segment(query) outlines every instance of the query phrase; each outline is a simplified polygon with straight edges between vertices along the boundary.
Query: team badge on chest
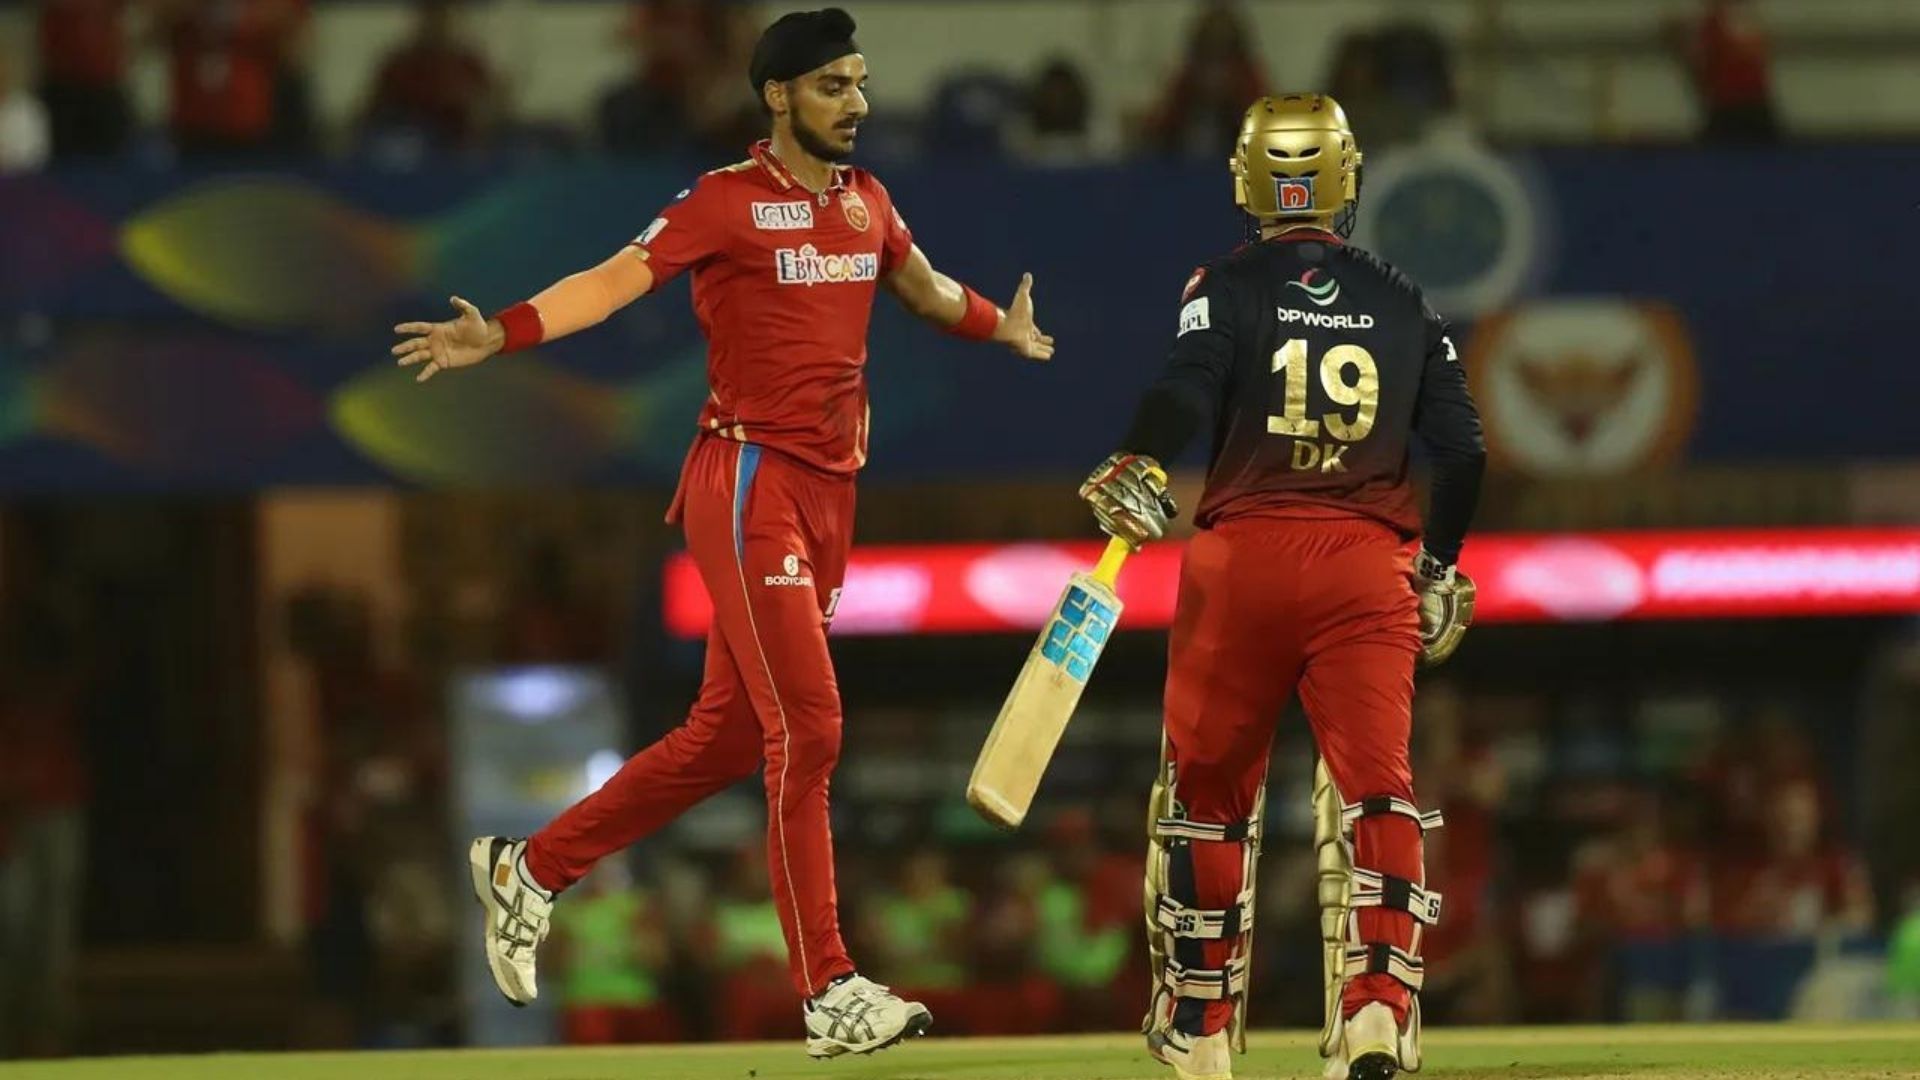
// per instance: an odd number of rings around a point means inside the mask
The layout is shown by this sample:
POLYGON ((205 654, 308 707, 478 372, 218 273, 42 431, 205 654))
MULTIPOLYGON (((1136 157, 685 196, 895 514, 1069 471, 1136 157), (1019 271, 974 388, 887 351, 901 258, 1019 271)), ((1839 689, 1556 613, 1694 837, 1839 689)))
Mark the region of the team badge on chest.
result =
POLYGON ((864 232, 869 228, 871 220, 869 211, 862 197, 856 191, 846 190, 841 193, 841 205, 848 221, 857 231, 864 232))

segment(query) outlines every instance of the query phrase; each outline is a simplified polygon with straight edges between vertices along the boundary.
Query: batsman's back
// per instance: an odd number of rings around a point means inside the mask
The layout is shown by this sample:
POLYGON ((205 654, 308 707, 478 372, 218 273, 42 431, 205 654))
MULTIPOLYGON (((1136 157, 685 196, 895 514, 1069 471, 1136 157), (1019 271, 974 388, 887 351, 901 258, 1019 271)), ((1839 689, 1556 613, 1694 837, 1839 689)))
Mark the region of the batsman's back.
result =
POLYGON ((1201 525, 1248 513, 1303 517, 1363 515, 1388 523, 1411 537, 1419 532, 1419 512, 1408 483, 1410 435, 1417 431, 1438 449, 1478 436, 1466 423, 1471 407, 1446 326, 1407 277, 1372 255, 1319 231, 1298 230, 1243 247, 1197 271, 1187 288, 1173 366, 1211 365, 1219 395, 1208 483, 1196 517, 1201 525))

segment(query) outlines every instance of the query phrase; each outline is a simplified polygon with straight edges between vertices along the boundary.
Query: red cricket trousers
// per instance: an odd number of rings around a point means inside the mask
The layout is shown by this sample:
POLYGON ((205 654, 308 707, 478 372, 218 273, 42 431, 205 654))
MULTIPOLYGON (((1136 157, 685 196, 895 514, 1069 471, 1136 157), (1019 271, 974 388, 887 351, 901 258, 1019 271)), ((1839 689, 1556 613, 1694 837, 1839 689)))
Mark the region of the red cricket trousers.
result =
MULTIPOLYGON (((1180 799, 1190 820, 1227 824, 1246 820, 1265 781, 1277 720, 1298 689, 1316 742, 1344 801, 1391 795, 1414 803, 1409 753, 1413 673, 1419 645, 1417 600, 1411 588, 1411 554, 1393 529, 1366 519, 1294 520, 1251 517, 1231 520, 1197 534, 1184 555, 1164 705, 1166 730, 1180 799)), ((1355 866, 1424 883, 1421 829, 1408 817, 1366 816, 1355 823, 1355 866)), ((1192 841, 1193 878, 1200 909, 1230 909, 1244 885, 1240 843, 1192 841)), ((1361 938, 1417 952, 1413 917, 1402 911, 1367 907, 1358 911, 1361 938)), ((1349 982, 1344 1005, 1348 1016, 1370 1001, 1385 1001, 1404 1017, 1409 991, 1389 975, 1363 975, 1349 982)), ((1234 940, 1197 942, 1206 967, 1219 968, 1231 957, 1234 940)), ((1203 1033, 1220 1031, 1232 1017, 1230 1001, 1206 1003, 1203 1033)))
POLYGON ((793 985, 804 997, 819 993, 831 979, 854 970, 839 931, 827 787, 841 747, 842 715, 825 632, 849 557, 855 500, 854 477, 822 473, 762 447, 703 435, 688 457, 676 506, 692 556, 715 606, 701 689, 686 722, 631 758, 604 786, 564 812, 529 841, 526 866, 544 888, 562 889, 585 875, 598 860, 657 831, 691 806, 765 766, 768 874, 787 941, 793 985))

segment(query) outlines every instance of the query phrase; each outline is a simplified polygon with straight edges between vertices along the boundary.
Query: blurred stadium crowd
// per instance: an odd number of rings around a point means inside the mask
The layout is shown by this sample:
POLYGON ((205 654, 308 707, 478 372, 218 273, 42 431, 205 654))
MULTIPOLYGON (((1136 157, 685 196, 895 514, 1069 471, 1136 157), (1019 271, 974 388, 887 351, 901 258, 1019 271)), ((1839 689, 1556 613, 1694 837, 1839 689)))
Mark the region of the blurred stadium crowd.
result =
MULTIPOLYGON (((609 3, 608 29, 631 53, 630 72, 595 101, 589 131, 517 120, 510 83, 464 24, 460 0, 417 0, 414 26, 382 58, 352 122, 335 131, 317 120, 310 70, 314 13, 308 0, 38 0, 32 80, 0 49, 0 172, 27 171, 54 161, 276 161, 327 154, 407 169, 451 156, 692 155, 727 161, 764 132, 758 103, 741 75, 764 17, 753 4, 697 0, 640 0, 625 7, 609 3), (143 130, 131 100, 130 71, 147 54, 161 58, 166 74, 162 129, 143 130)), ((1086 164, 1133 155, 1219 157, 1249 99, 1308 80, 1339 97, 1372 148, 1386 148, 1458 116, 1453 58, 1442 35, 1418 17, 1388 19, 1344 35, 1326 72, 1270 72, 1254 47, 1245 16, 1231 0, 1197 4, 1185 42, 1155 103, 1128 115, 1095 98, 1087 75, 1072 57, 1053 56, 1031 72, 967 66, 944 79, 923 116, 904 116, 879 107, 866 139, 870 152, 892 157, 1005 158, 1043 165, 1086 164)), ((1757 142, 1777 136, 1767 37, 1748 4, 1718 0, 1665 28, 1673 49, 1691 75, 1708 139, 1757 142)))

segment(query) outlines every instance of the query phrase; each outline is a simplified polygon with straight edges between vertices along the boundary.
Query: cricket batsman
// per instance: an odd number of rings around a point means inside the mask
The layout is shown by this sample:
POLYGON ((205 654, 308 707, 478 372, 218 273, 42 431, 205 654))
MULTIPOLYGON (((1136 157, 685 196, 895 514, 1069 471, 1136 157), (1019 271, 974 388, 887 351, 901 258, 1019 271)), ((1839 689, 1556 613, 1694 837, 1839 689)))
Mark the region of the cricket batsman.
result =
POLYGON ((999 342, 1026 359, 1047 360, 1054 342, 1035 327, 1028 274, 1005 311, 932 268, 884 186, 871 173, 845 164, 867 112, 867 64, 854 41, 855 22, 843 9, 787 14, 763 33, 747 73, 773 128, 744 161, 707 173, 613 257, 487 319, 459 297, 451 322, 400 324, 399 363, 422 365, 420 379, 587 329, 682 273, 692 274, 692 301, 709 344, 709 395, 667 519, 680 524, 715 608, 702 685, 686 722, 629 760, 612 779, 529 838, 478 837, 469 850, 473 885, 486 913, 485 947, 492 974, 507 999, 522 1006, 536 997, 536 957, 556 898, 604 857, 651 834, 696 803, 762 768, 768 809, 767 859, 812 1057, 880 1050, 930 1027, 930 1012, 857 973, 839 930, 827 789, 841 746, 841 707, 826 638, 851 546, 856 474, 867 459, 866 339, 876 287, 883 285, 913 314, 961 338, 999 342))
POLYGON ((1149 1050, 1184 1080, 1228 1080, 1231 1050, 1243 1050, 1256 865, 1270 743, 1283 708, 1298 689, 1325 767, 1316 803, 1329 1010, 1321 1048, 1331 1078, 1377 1080, 1418 1069, 1422 931, 1437 919, 1441 897, 1424 890, 1423 831, 1440 822, 1417 808, 1408 756, 1415 660, 1437 663, 1454 650, 1472 617, 1473 583, 1453 568, 1476 505, 1484 460, 1481 426, 1446 324, 1427 304, 1419 287, 1374 256, 1347 244, 1358 203, 1362 156, 1340 105, 1323 94, 1263 98, 1248 109, 1230 161, 1237 203, 1257 224, 1258 239, 1196 270, 1186 285, 1176 338, 1165 371, 1145 395, 1121 444, 1080 489, 1105 531, 1138 545, 1163 536, 1169 514, 1163 467, 1201 431, 1211 434, 1211 464, 1183 565, 1170 647, 1162 761, 1152 795, 1146 913, 1157 982, 1145 1027, 1149 1050), (1416 433, 1430 454, 1433 477, 1425 528, 1409 485, 1408 442, 1416 433))

